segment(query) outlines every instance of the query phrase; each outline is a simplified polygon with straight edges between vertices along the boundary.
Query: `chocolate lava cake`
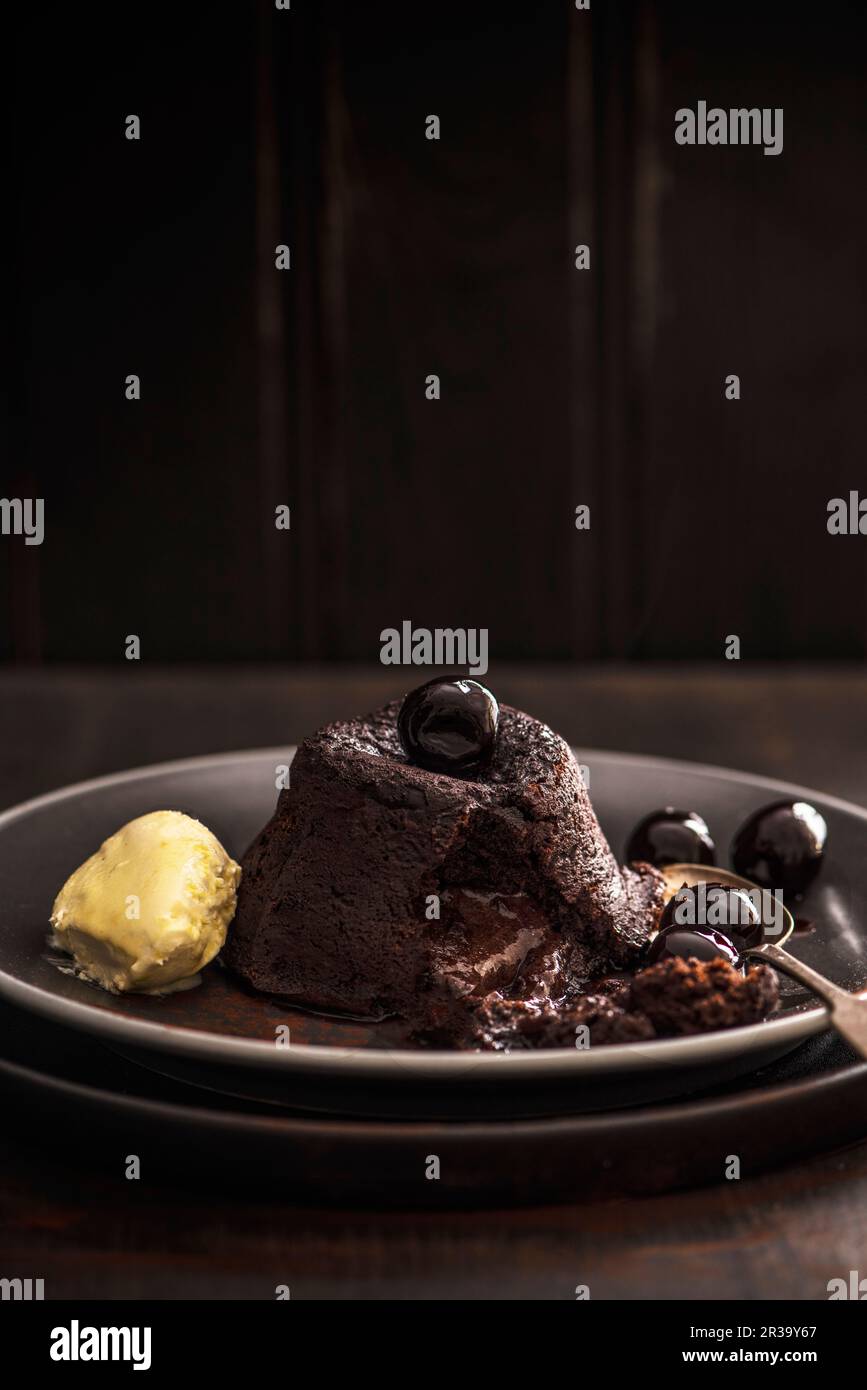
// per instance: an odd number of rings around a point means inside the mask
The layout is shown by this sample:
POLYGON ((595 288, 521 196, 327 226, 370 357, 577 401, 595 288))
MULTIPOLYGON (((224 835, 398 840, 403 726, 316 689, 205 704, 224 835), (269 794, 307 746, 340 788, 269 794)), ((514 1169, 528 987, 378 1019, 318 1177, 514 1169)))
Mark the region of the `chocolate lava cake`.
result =
MULTIPOLYGON (((692 1018, 679 977, 665 1007, 658 1000, 668 965, 639 970, 663 903, 664 879, 651 865, 618 866, 595 816, 578 766, 567 744, 542 723, 484 693, 498 714, 488 758, 470 770, 440 771, 410 760, 399 735, 400 700, 364 718, 330 724, 301 743, 274 814, 245 855, 236 918, 224 956, 228 964, 252 988, 306 1008, 373 1020, 395 1015, 406 1021, 408 1037, 426 1045, 496 1048, 575 1044, 576 1027, 586 1023, 591 1042, 626 1041, 726 1025, 762 1016, 777 981, 764 966, 743 977, 726 965, 702 993, 702 1009, 692 1018), (635 988, 642 975, 652 978, 640 993, 635 988), (751 979, 762 977, 761 1002, 751 979)), ((693 983, 704 966, 691 962, 687 973, 693 983)))

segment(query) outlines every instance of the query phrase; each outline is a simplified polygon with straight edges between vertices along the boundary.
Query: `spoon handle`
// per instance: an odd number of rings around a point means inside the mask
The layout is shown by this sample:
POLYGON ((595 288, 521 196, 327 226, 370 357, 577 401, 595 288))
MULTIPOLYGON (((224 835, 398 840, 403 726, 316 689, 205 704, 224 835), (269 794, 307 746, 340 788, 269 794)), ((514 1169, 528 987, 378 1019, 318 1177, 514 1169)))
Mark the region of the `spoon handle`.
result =
POLYGON ((767 942, 748 951, 749 957, 762 959, 806 986, 825 1001, 829 1006, 831 1022, 836 1029, 862 1057, 867 1057, 867 997, 851 993, 837 985, 775 944, 767 942))

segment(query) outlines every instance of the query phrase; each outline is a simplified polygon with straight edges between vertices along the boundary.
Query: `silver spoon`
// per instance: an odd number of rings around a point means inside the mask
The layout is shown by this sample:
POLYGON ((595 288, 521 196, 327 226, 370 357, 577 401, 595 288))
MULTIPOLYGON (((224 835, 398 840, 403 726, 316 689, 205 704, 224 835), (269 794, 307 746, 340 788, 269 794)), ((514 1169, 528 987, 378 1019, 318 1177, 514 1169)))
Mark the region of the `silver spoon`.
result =
MULTIPOLYGON (((789 953, 784 947, 794 931, 794 921, 788 909, 780 905, 782 919, 773 941, 766 940, 758 946, 745 948, 743 954, 751 958, 762 960, 807 987, 827 1004, 831 1024, 861 1056, 867 1058, 867 995, 847 991, 789 953)), ((723 883, 755 893, 762 891, 757 885, 727 870, 706 865, 688 864, 673 864, 661 870, 666 881, 666 902, 683 886, 694 887, 702 883, 723 883)))

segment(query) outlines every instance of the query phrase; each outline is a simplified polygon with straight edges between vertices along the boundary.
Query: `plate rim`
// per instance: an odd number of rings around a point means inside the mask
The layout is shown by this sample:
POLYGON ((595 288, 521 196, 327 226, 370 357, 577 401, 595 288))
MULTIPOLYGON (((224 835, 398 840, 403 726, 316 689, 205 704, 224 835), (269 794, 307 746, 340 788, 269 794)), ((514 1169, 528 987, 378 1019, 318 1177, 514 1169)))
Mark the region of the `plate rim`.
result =
POLYGON ((784 1101, 795 1094, 814 1094, 832 1087, 846 1090, 855 1082, 867 1082, 867 1061, 854 1061, 848 1066, 809 1076, 793 1077, 751 1090, 706 1096, 663 1097, 639 1107, 631 1105, 603 1111, 454 1119, 439 1117, 402 1117, 398 1120, 371 1115, 358 1117, 326 1112, 314 1115, 300 1115, 276 1110, 271 1113, 248 1112, 229 1106, 215 1110, 199 1098, 195 1104, 167 1098, 118 1092, 98 1082, 59 1076, 38 1067, 0 1057, 0 1073, 27 1085, 59 1091, 74 1098, 85 1098, 133 1111, 146 1111, 158 1118, 163 1114, 179 1121, 206 1119, 210 1123, 242 1124, 262 1131, 326 1129, 338 1137, 350 1137, 366 1130, 387 1139, 397 1128, 410 1130, 419 1138, 456 1134, 483 1139, 508 1131, 513 1136, 557 1135, 565 1131, 582 1130, 602 1135, 612 1128, 630 1130, 649 1122, 681 1121, 687 1108, 695 1119, 714 1119, 734 1114, 745 1108, 784 1101))
MULTIPOLYGON (((149 1050, 182 1054, 201 1060, 277 1070, 332 1073, 350 1067, 361 1076, 393 1076, 395 1063, 418 1077, 456 1082, 467 1077, 504 1080, 518 1071, 527 1078, 537 1071, 549 1079, 582 1079, 582 1067, 593 1075, 713 1062, 741 1049, 794 1045, 830 1027, 828 1010, 821 1004, 786 1017, 770 1018, 755 1024, 693 1036, 616 1044, 592 1051, 593 1067, 588 1069, 589 1049, 550 1049, 504 1053, 479 1051, 467 1053, 433 1049, 357 1048, 300 1043, 281 1049, 268 1040, 237 1037, 117 1013, 56 995, 0 969, 0 998, 66 1026, 149 1050)), ((115 786, 171 774, 274 757, 295 757, 296 743, 208 754, 151 764, 107 774, 63 786, 0 811, 0 837, 7 826, 62 801, 115 786)), ((746 781, 774 792, 804 799, 817 798, 835 810, 867 822, 867 808, 818 790, 762 775, 682 759, 573 745, 575 755, 588 761, 600 757, 612 764, 663 766, 734 783, 746 781)))

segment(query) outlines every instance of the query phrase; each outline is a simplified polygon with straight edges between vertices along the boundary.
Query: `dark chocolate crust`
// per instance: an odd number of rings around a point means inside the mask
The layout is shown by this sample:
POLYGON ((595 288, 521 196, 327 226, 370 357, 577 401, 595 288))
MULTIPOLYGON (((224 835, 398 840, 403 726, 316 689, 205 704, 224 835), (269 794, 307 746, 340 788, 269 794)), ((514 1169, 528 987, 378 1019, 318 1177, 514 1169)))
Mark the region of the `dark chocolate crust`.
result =
POLYGON ((410 764, 397 741, 398 701, 365 718, 329 725, 301 744, 274 813, 245 856, 236 917, 224 959, 252 987, 301 1006, 369 1018, 397 1015, 406 1021, 409 1036, 422 1045, 503 1050, 632 1042, 736 1026, 763 1018, 777 1003, 777 977, 764 965, 744 975, 724 961, 669 960, 641 969, 663 901, 663 878, 649 865, 618 866, 596 819, 576 761, 564 740, 530 716, 502 705, 496 751, 488 768, 474 776, 454 777, 410 764))
POLYGON ((398 701, 365 718, 329 725, 301 744, 274 815, 244 857, 237 915, 225 954, 229 965, 254 988, 309 1007, 369 1017, 400 1014, 433 1036, 444 1036, 465 1027, 466 1003, 497 990, 564 998, 609 968, 638 962, 662 902, 662 879, 646 865, 624 870, 618 866, 596 820, 577 763, 566 743, 544 725, 521 712, 501 705, 497 747, 489 767, 473 778, 437 773, 409 764, 397 740, 398 701), (440 918, 429 916, 438 899, 440 918))

